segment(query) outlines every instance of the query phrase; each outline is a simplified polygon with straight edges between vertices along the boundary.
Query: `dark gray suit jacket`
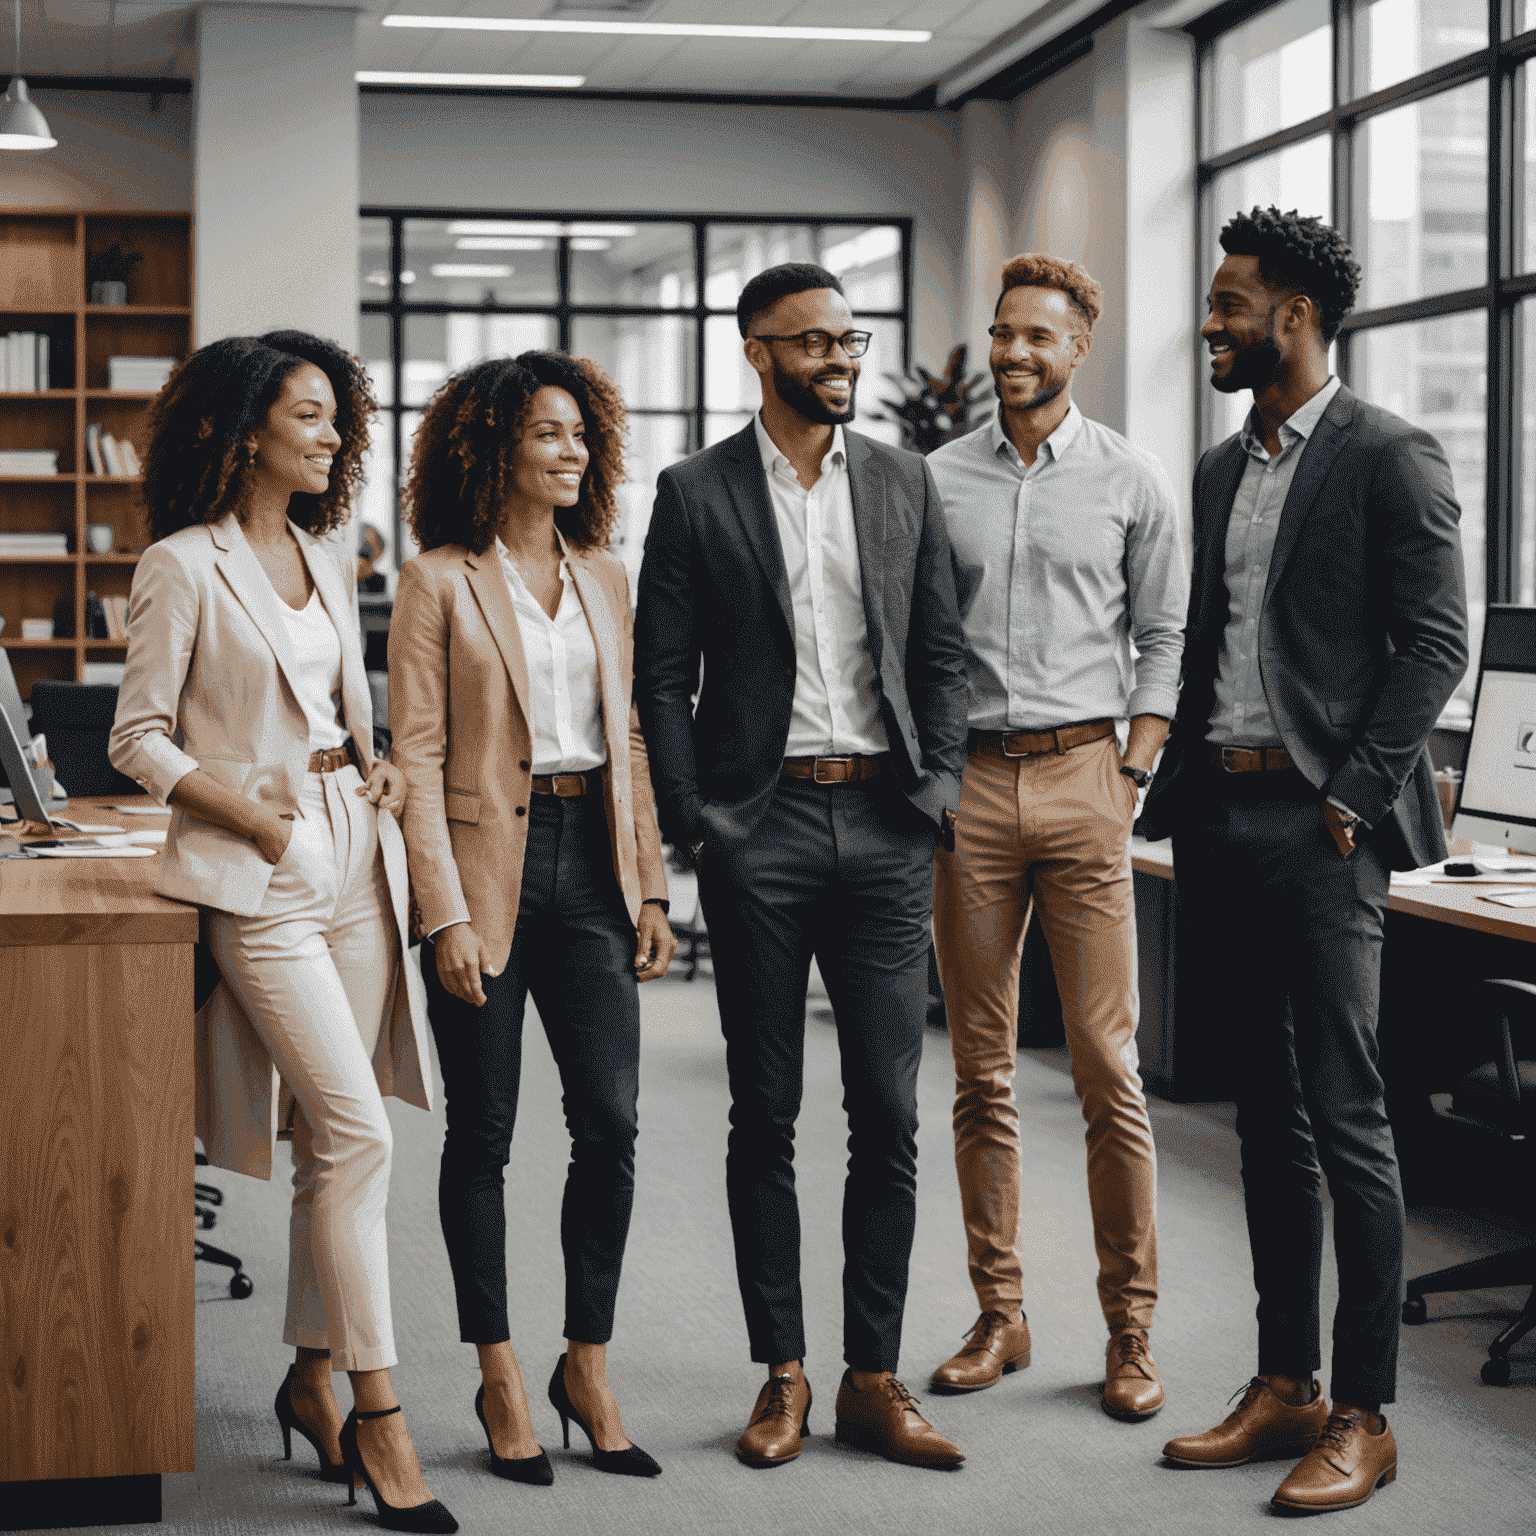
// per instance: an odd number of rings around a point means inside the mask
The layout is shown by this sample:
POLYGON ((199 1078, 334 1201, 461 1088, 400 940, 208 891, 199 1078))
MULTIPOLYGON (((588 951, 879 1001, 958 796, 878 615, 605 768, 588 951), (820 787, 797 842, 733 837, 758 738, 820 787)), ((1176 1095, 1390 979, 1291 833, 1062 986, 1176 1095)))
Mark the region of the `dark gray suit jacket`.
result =
MULTIPOLYGON (((1259 622, 1259 668, 1272 715, 1285 749, 1321 795, 1333 795, 1374 826, 1370 841, 1390 868, 1411 869, 1445 857, 1446 843, 1426 743, 1436 720, 1468 664, 1465 586, 1458 527, 1460 513, 1445 455, 1434 437, 1341 387, 1307 442, 1282 511, 1259 622)), ((1147 799, 1140 828, 1152 839, 1170 835, 1199 794, 1220 651, 1229 614, 1224 559, 1229 516, 1247 459, 1238 435, 1203 455, 1194 478, 1193 576, 1180 701, 1173 735, 1147 799)))
MULTIPOLYGON (((753 424, 731 438, 661 472, 639 580, 635 632, 636 694, 663 833, 682 847, 700 838, 737 846, 749 836, 768 806, 785 752, 797 673, 791 596, 782 550, 753 424)), ((844 429, 865 614, 881 709, 896 780, 910 802, 939 827, 944 809, 957 810, 966 753, 968 685, 944 513, 931 474, 920 457, 844 429)))

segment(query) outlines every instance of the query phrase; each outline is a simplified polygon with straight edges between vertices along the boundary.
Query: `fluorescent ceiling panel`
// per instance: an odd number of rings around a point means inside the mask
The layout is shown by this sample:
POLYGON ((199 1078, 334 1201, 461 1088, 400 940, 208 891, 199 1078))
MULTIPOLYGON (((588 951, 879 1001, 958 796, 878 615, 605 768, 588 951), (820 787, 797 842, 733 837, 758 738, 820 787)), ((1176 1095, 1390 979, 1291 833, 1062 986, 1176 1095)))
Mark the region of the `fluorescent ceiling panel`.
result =
POLYGON ((573 34, 786 41, 896 43, 928 43, 932 37, 931 31, 906 29, 736 24, 637 22, 590 20, 561 20, 470 16, 395 15, 382 17, 382 24, 387 27, 573 34))
POLYGON ((361 70, 356 72, 356 81, 360 84, 443 86, 540 89, 545 88, 578 88, 584 84, 585 77, 581 75, 525 74, 496 74, 414 71, 361 70))

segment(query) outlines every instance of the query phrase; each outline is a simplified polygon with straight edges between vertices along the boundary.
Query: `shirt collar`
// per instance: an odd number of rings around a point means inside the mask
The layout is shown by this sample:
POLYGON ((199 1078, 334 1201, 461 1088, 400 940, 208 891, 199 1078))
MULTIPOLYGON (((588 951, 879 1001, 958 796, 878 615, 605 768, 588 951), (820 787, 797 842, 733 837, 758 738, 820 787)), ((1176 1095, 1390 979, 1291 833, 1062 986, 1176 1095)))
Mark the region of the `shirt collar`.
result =
MULTIPOLYGON (((1281 424, 1279 431, 1283 451, 1295 441, 1309 439, 1341 386, 1341 381, 1335 376, 1330 376, 1324 386, 1281 424)), ((1255 406, 1245 419, 1241 439, 1245 451, 1254 456, 1267 455, 1263 445, 1255 406)))
MULTIPOLYGON (((1081 430, 1084 419, 1075 402, 1071 402, 1063 420, 1041 445, 1049 454, 1053 462, 1059 462, 1081 430)), ((1006 451, 1012 462, 1020 462, 1018 454, 1003 427, 1000 409, 992 420, 989 431, 989 441, 994 455, 1006 451)))
MULTIPOLYGON (((766 430, 760 412, 754 415, 753 420, 757 443, 766 475, 771 479, 781 464, 793 475, 795 470, 788 459, 774 443, 766 430)), ((831 446, 821 465, 822 472, 826 473, 833 464, 846 465, 846 452, 843 430, 840 425, 834 427, 831 446)))
MULTIPOLYGON (((516 573, 518 581, 522 581, 521 573, 518 569, 503 541, 497 536, 494 540, 494 545, 498 558, 503 566, 516 573)), ((564 535, 556 524, 555 532, 561 551, 560 572, 563 581, 568 579, 570 550, 564 535)))

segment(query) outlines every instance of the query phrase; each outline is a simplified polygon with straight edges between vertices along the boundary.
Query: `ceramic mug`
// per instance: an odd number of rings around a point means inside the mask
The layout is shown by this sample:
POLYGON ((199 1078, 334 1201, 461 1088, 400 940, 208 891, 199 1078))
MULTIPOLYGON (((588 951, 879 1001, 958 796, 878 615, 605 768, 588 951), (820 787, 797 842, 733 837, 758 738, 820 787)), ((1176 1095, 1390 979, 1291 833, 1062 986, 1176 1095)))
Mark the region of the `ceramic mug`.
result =
POLYGON ((94 554, 103 555, 111 553, 115 539, 115 526, 111 524, 97 523, 87 525, 86 534, 86 541, 89 551, 94 554))

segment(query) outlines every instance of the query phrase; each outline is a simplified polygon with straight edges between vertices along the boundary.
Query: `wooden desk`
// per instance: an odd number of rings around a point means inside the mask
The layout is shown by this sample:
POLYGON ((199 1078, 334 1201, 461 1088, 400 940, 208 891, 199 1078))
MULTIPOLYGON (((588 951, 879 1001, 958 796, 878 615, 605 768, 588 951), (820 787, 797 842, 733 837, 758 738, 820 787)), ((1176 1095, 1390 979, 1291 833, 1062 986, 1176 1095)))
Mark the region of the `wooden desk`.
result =
MULTIPOLYGON (((0 1485, 0 1528, 159 1519, 161 1473, 193 1470, 194 1337, 193 1292, 193 948, 199 928, 196 909, 152 894, 159 853, 148 859, 0 860, 0 994, 5 1066, 0 1091, 0 1485)), ((70 818, 136 830, 164 827, 165 818, 114 815, 106 801, 80 797, 70 802, 70 818)))

